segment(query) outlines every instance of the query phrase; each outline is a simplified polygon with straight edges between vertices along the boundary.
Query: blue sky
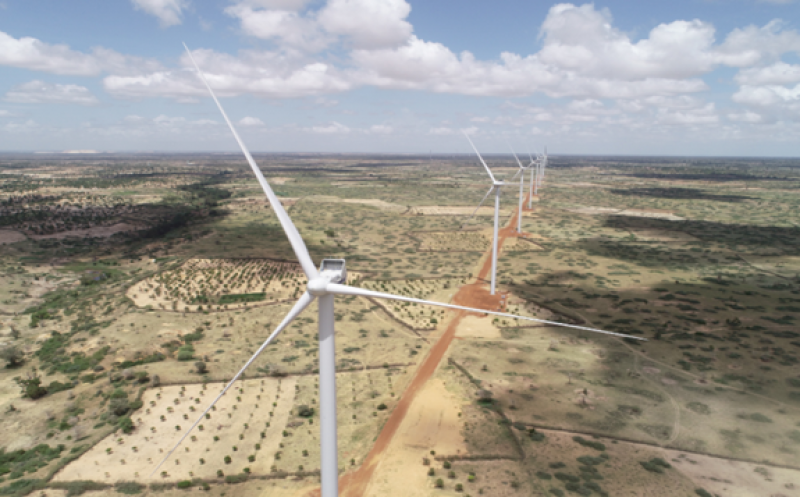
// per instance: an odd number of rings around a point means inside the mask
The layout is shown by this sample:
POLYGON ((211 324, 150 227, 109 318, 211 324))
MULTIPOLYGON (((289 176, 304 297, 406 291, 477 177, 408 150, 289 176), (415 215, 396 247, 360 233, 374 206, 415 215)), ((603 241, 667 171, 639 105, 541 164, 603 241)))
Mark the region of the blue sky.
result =
POLYGON ((459 132, 466 129, 484 152, 507 152, 509 142, 520 151, 548 148, 551 153, 606 154, 800 156, 800 2, 789 0, 675 0, 668 2, 611 1, 581 4, 512 0, 204 0, 0 0, 0 151, 235 151, 235 144, 189 63, 181 42, 187 43, 253 151, 468 153, 468 144, 459 132))

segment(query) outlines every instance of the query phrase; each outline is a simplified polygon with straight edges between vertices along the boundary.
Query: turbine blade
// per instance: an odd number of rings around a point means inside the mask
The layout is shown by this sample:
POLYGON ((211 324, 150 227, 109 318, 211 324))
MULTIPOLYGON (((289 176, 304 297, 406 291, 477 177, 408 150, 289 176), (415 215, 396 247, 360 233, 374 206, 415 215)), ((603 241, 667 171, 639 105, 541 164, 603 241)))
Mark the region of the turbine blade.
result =
POLYGON ((494 189, 493 185, 487 192, 486 194, 468 219, 467 222, 469 222, 475 215, 479 209, 494 189))
POLYGON ((509 143, 509 148, 510 148, 521 170, 524 168, 518 157, 513 149, 509 143))
POLYGON ((485 162, 472 141, 469 136, 466 132, 463 132, 464 136, 467 138, 473 149, 478 156, 481 162, 485 168, 488 174, 494 183, 496 180, 488 166, 485 162))
POLYGON ((202 420, 211 409, 231 387, 254 361, 274 339, 288 325, 314 300, 313 296, 306 292, 300 298, 278 326, 273 332, 239 371, 216 398, 211 403, 195 422, 184 434, 176 444, 167 454, 164 458, 153 470, 150 475, 151 477, 174 452, 202 420))
POLYGON ((287 236, 295 254, 299 261, 306 276, 310 280, 319 275, 317 269, 300 234, 266 180, 224 110, 194 58, 185 43, 183 44, 197 72, 223 116, 246 159, 258 180, 287 236))
POLYGON ((327 289, 329 292, 339 295, 353 295, 357 296, 378 298, 429 305, 453 309, 490 314, 502 317, 532 321, 560 327, 564 327, 603 334, 625 338, 630 338, 643 341, 647 341, 646 339, 614 332, 558 322, 545 320, 486 310, 436 302, 379 292, 372 291, 361 288, 338 284, 328 284, 327 289))
POLYGON ((518 176, 524 172, 524 168, 520 168, 515 174, 512 178, 512 180, 517 178, 518 176))

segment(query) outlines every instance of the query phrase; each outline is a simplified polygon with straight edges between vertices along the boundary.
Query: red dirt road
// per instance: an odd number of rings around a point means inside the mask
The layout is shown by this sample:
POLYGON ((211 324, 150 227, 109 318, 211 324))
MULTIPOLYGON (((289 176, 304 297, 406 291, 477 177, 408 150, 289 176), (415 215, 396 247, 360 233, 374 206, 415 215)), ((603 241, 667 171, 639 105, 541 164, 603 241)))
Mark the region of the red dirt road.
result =
MULTIPOLYGON (((384 452, 391 442, 417 395, 435 372, 454 339, 459 324, 464 317, 473 313, 465 311, 455 311, 455 315, 442 335, 433 346, 395 407, 362 465, 356 470, 340 477, 340 496, 345 497, 361 497, 365 494, 373 474, 381 459, 384 452)), ((491 296, 484 280, 491 270, 491 249, 490 249, 478 274, 477 281, 461 287, 452 299, 453 304, 490 310, 504 309, 505 301, 500 293, 491 296)), ((498 239, 499 250, 501 251, 506 238, 519 236, 512 227, 516 225, 518 214, 515 210, 507 226, 499 230, 498 239)), ((318 497, 321 489, 316 489, 306 495, 310 497, 318 497)))

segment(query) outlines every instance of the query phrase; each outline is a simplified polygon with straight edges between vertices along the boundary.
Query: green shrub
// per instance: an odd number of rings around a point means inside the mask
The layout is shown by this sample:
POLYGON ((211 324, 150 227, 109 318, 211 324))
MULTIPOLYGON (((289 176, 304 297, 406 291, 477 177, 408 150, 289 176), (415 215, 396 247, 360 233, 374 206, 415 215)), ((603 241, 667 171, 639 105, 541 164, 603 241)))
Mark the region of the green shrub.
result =
POLYGON ((193 483, 189 480, 182 480, 184 481, 179 481, 176 486, 180 489, 184 489, 189 488, 193 486, 193 483))
POLYGON ((146 486, 132 481, 127 482, 118 482, 115 486, 115 491, 120 493, 132 495, 133 494, 138 494, 145 490, 146 486))
POLYGON ((225 477, 225 482, 228 483, 241 483, 247 481, 248 477, 249 476, 245 473, 240 473, 242 474, 234 475, 229 475, 225 477))
POLYGON ((584 446, 592 448, 599 451, 604 451, 607 449, 603 443, 594 441, 587 440, 579 436, 574 436, 573 439, 576 442, 584 446))

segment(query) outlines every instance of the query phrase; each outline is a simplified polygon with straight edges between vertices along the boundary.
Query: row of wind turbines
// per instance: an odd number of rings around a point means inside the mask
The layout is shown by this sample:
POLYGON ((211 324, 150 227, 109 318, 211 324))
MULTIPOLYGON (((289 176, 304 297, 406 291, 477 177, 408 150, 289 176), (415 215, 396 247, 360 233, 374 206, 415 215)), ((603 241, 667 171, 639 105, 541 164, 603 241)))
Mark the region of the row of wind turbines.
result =
MULTIPOLYGON (((493 227, 492 258, 490 285, 490 295, 496 295, 496 275, 498 251, 499 214, 500 208, 500 191, 505 182, 497 180, 477 149, 468 134, 463 132, 484 167, 492 182, 491 186, 468 220, 472 219, 491 193, 495 193, 494 223, 493 227)), ((516 233, 522 233, 521 227, 524 197, 523 193, 524 185, 524 173, 526 169, 530 169, 530 192, 528 209, 532 209, 532 199, 534 195, 538 195, 538 190, 542 183, 547 162, 547 153, 545 147, 543 155, 537 155, 536 161, 529 153, 530 163, 524 167, 512 148, 512 153, 516 159, 519 169, 512 179, 519 177, 519 200, 516 233)))
MULTIPOLYGON (((609 335, 636 339, 640 338, 592 328, 443 303, 372 291, 346 284, 346 261, 342 259, 323 259, 318 270, 315 265, 301 236, 246 147, 193 57, 191 51, 184 45, 199 76, 212 97, 262 188, 279 221, 308 280, 306 290, 271 334, 180 439, 153 471, 150 476, 169 458, 219 400, 234 384, 276 337, 317 298, 318 304, 320 427, 321 459, 320 464, 322 497, 337 497, 339 475, 337 429, 337 412, 334 319, 334 299, 336 295, 367 297, 422 304, 524 320, 609 335)), ((492 189, 496 189, 496 207, 499 202, 499 188, 503 183, 497 182, 487 166, 487 171, 494 182, 492 189)), ((495 216, 495 234, 497 231, 497 210, 495 216)))

